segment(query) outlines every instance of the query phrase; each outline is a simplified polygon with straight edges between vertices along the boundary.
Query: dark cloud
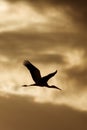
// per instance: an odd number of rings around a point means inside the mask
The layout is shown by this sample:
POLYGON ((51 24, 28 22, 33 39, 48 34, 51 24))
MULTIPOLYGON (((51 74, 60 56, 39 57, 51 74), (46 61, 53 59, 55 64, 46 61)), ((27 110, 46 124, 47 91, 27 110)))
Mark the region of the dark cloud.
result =
POLYGON ((80 66, 76 66, 65 70, 65 72, 69 80, 74 80, 74 81, 76 85, 72 87, 75 87, 78 91, 82 91, 87 90, 87 67, 83 66, 85 67, 80 66), (78 88, 79 88, 79 89, 78 90, 78 88))
MULTIPOLYGON (((42 61, 43 62, 52 62, 56 61, 56 62, 64 64, 65 62, 65 56, 64 56, 61 54, 56 54, 55 52, 56 52, 55 48, 58 48, 60 46, 60 43, 57 42, 64 42, 63 41, 62 39, 59 35, 59 39, 58 37, 56 34, 53 34, 53 35, 49 33, 47 34, 39 34, 41 33, 35 34, 37 33, 33 34, 27 33, 28 34, 14 33, 8 33, 4 34, 1 34, 0 37, 0 53, 3 55, 5 55, 13 59, 13 57, 17 59, 17 58, 21 58, 21 57, 25 58, 27 57, 31 59, 31 58, 40 62, 42 61), (54 54, 50 54, 47 52, 51 49, 53 51, 54 51, 54 54), (57 37, 58 39, 56 39, 57 37)), ((62 45, 62 43, 61 44, 62 45)))
POLYGON ((45 64, 50 63, 64 64, 67 64, 66 60, 65 62, 66 57, 64 57, 64 56, 60 54, 61 55, 57 54, 42 54, 36 57, 33 57, 32 60, 43 63, 47 63, 45 64))
POLYGON ((53 5, 54 3, 54 5, 65 4, 69 4, 73 5, 73 4, 77 5, 79 1, 79 5, 82 5, 80 4, 85 5, 83 4, 87 3, 87 1, 85 0, 79 0, 75 1, 69 0, 36 0, 38 1, 32 0, 6 0, 12 2, 21 1, 25 1, 33 3, 39 3, 43 2, 48 3, 53 5))
POLYGON ((24 50, 25 48, 27 52, 27 48, 28 50, 30 49, 31 51, 31 49, 35 51, 35 53, 38 53, 38 51, 43 51, 45 48, 45 52, 46 50, 55 49, 53 48, 58 47, 60 50, 60 47, 64 47, 66 49, 72 48, 73 49, 83 49, 87 48, 87 44, 86 43, 87 39, 85 35, 84 37, 84 33, 83 35, 78 33, 77 34, 75 33, 65 33, 67 32, 63 33, 58 32, 52 33, 53 32, 45 33, 33 33, 27 32, 29 33, 14 32, 10 32, 12 33, 6 33, 0 34, 0 44, 1 52, 4 52, 2 51, 9 53, 10 51, 14 52, 14 50, 20 52, 21 50, 26 51, 24 50), (8 51, 5 51, 6 50, 8 51))
POLYGON ((84 51, 85 55, 84 54, 83 59, 85 58, 87 53, 86 54, 87 46, 86 41, 87 41, 86 37, 80 34, 66 33, 31 33, 16 32, 12 32, 10 33, 6 33, 0 34, 0 55, 5 56, 6 56, 12 60, 13 59, 20 60, 24 60, 25 58, 36 61, 37 62, 42 62, 49 63, 47 62, 54 63, 54 62, 60 64, 64 65, 69 63, 65 62, 67 61, 67 57, 63 54, 69 51, 76 50, 80 52, 81 50, 84 51), (52 51, 55 53, 50 53, 50 51, 52 51))
POLYGON ((87 113, 77 110, 71 108, 67 106, 62 105, 58 106, 60 105, 42 104, 34 103, 32 98, 27 98, 16 96, 10 96, 10 97, 5 99, 0 97, 0 129, 3 130, 22 130, 26 129, 27 130, 36 130, 34 129, 43 130, 54 130, 52 129, 59 130, 57 129, 63 130, 67 129, 76 130, 80 130, 87 129, 87 113))

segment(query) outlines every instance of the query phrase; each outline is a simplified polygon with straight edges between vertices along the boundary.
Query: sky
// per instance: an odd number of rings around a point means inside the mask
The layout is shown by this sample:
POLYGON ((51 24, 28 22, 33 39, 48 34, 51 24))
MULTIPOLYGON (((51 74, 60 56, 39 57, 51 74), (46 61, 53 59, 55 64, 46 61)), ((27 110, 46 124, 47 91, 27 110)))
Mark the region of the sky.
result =
POLYGON ((87 35, 86 37, 87 29, 87 4, 86 0, 73 1, 71 0, 8 0, 0 0, 0 118, 0 129, 3 130, 27 130, 31 129, 32 130, 38 129, 39 130, 65 130, 69 129, 74 130, 87 130, 87 69, 86 63, 87 65, 87 52, 86 54, 87 46, 87 35), (51 85, 54 84, 63 90, 61 91, 54 89, 35 87, 22 88, 22 84, 32 84, 33 82, 30 74, 27 69, 23 66, 23 62, 25 59, 29 60, 36 66, 40 69, 42 76, 46 75, 57 70, 57 74, 47 82, 51 85))

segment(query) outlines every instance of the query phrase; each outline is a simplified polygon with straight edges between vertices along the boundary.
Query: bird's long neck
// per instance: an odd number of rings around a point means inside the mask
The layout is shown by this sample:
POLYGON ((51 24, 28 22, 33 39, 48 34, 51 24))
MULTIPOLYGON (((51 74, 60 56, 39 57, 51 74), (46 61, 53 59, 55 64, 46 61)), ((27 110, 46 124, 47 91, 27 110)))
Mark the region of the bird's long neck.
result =
POLYGON ((24 87, 35 86, 37 85, 35 84, 32 84, 28 85, 21 85, 24 87))
POLYGON ((31 85, 27 85, 30 86, 38 86, 35 84, 29 84, 31 85))

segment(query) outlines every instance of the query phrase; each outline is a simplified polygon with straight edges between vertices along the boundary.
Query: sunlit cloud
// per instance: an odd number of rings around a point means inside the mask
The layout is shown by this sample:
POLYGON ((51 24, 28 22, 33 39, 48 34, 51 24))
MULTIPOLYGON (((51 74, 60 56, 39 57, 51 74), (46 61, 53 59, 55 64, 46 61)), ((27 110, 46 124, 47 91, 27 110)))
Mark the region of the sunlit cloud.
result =
POLYGON ((0 21, 0 26, 1 24, 0 28, 1 32, 6 31, 6 30, 9 31, 23 28, 27 28, 27 26, 30 26, 31 29, 31 24, 43 23, 46 22, 46 18, 45 17, 40 15, 36 12, 32 9, 34 8, 28 6, 27 4, 23 3, 18 3, 13 5, 13 4, 3 1, 0 3, 1 4, 0 11, 1 12, 0 15, 1 20, 0 21))
POLYGON ((71 49, 73 50, 69 52, 66 52, 65 54, 67 58, 68 63, 69 62, 68 66, 70 67, 74 66, 78 65, 76 66, 83 64, 83 59, 84 51, 75 50, 71 49))
POLYGON ((0 62, 9 62, 9 58, 3 55, 0 55, 0 62))
POLYGON ((35 8, 31 6, 25 2, 18 2, 13 4, 9 2, 3 1, 1 1, 0 4, 1 5, 0 8, 0 32, 15 31, 23 29, 23 30, 27 30, 33 32, 31 31, 38 32, 42 32, 59 31, 72 32, 76 30, 77 29, 72 27, 75 26, 71 21, 70 17, 67 16, 65 11, 63 10, 65 9, 60 8, 57 10, 53 8, 46 9, 46 13, 42 14, 41 14, 34 9, 35 8))

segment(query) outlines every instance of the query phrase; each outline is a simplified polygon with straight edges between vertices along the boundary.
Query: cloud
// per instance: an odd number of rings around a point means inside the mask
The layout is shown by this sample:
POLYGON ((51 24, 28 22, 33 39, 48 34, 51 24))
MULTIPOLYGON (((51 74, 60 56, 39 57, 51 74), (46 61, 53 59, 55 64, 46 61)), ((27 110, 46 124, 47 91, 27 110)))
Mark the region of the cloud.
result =
POLYGON ((40 62, 43 63, 47 64, 48 62, 48 64, 52 63, 56 63, 64 65, 64 64, 68 64, 67 63, 65 60, 66 57, 65 57, 60 54, 40 54, 36 57, 32 57, 32 61, 33 60, 40 63, 40 62))
POLYGON ((71 32, 80 31, 79 27, 80 28, 83 28, 81 29, 82 33, 85 29, 86 30, 86 17, 85 13, 86 11, 85 4, 83 1, 77 2, 67 1, 48 1, 50 0, 45 1, 41 0, 35 1, 27 0, 26 2, 22 0, 22 1, 20 0, 16 1, 12 0, 9 2, 4 1, 2 5, 3 9, 1 7, 0 13, 1 11, 0 17, 3 18, 0 22, 0 27, 1 32, 24 29, 25 28, 31 31, 46 32, 54 31, 55 32, 57 31, 68 32, 66 31, 71 32), (29 4, 25 3, 28 2, 29 2, 29 4), (83 30, 84 25, 85 27, 83 30))
POLYGON ((0 21, 0 33, 5 32, 12 31, 12 30, 14 31, 22 29, 26 29, 25 28, 32 31, 34 28, 34 32, 36 29, 36 31, 49 30, 49 26, 48 28, 46 24, 50 23, 49 22, 48 18, 46 16, 42 15, 33 9, 34 8, 25 3, 18 3, 13 4, 5 1, 1 1, 0 4, 1 4, 0 11, 1 12, 0 15, 1 20, 0 21))
POLYGON ((81 111, 73 109, 70 107, 63 105, 53 105, 48 103, 46 104, 39 104, 32 101, 32 98, 28 98, 17 96, 9 96, 8 98, 0 97, 0 118, 0 129, 5 130, 17 130, 22 129, 20 130, 29 129, 33 130, 37 129, 40 130, 49 129, 51 130, 56 129, 54 130, 62 129, 60 130, 68 129, 75 130, 79 129, 80 130, 87 129, 86 120, 87 122, 87 114, 85 111, 81 111))
POLYGON ((81 66, 75 66, 71 68, 65 70, 65 72, 68 78, 68 80, 72 80, 70 81, 74 80, 75 84, 76 82, 75 86, 72 87, 74 87, 78 90, 76 91, 85 91, 87 88, 87 69, 84 65, 83 67, 81 66))
POLYGON ((62 59, 62 55, 61 57, 59 53, 59 57, 56 51, 58 50, 54 49, 58 46, 60 46, 59 43, 58 45, 56 40, 55 42, 55 37, 56 39, 55 35, 53 36, 49 34, 41 34, 39 33, 35 34, 37 33, 32 34, 28 33, 5 33, 0 35, 1 39, 0 38, 1 42, 0 46, 1 50, 1 54, 6 55, 13 58, 14 55, 14 59, 16 55, 16 58, 24 56, 23 57, 23 58, 26 57, 35 57, 35 55, 37 55, 36 59, 37 58, 39 54, 40 57, 43 56, 43 59, 45 55, 44 54, 45 52, 43 51, 48 51, 45 53, 48 53, 47 55, 48 57, 47 59, 51 57, 52 56, 54 57, 51 59, 56 58, 57 60, 57 58, 61 60, 59 61, 63 61, 62 59), (49 51, 50 49, 54 51, 54 54, 52 55, 53 54, 49 54, 49 51), (52 47, 52 45, 54 42, 54 47, 52 47), (8 47, 7 45, 8 43, 8 47), (12 49, 13 48, 15 49, 12 49))
MULTIPOLYGON (((86 26, 87 19, 86 14, 87 14, 87 10, 86 6, 87 2, 86 0, 82 1, 84 0, 71 1, 73 0, 68 1, 70 0, 36 0, 38 1, 32 0, 34 1, 30 0, 26 0, 26 2, 30 2, 28 3, 30 4, 41 12, 45 11, 47 8, 53 7, 57 9, 59 7, 63 7, 66 11, 66 12, 73 20, 74 21, 77 23, 77 27, 79 23, 80 25, 78 26, 86 26)), ((11 2, 18 2, 18 0, 17 1, 15 0, 8 0, 11 2)), ((19 0, 19 2, 24 2, 24 0, 19 0)))
POLYGON ((57 61, 58 58, 59 59, 61 60, 58 60, 59 63, 65 63, 63 62, 67 61, 68 56, 66 55, 68 54, 74 57, 76 57, 77 56, 82 58, 83 59, 85 58, 86 54, 87 45, 86 44, 86 37, 80 34, 81 35, 74 33, 76 34, 70 33, 51 33, 53 32, 45 33, 39 33, 19 32, 11 32, 7 33, 4 33, 0 34, 0 49, 1 55, 7 56, 12 59, 13 59, 13 57, 17 59, 18 58, 22 58, 22 60, 29 57, 29 59, 35 58, 36 57, 37 61, 41 57, 43 57, 43 61, 47 61, 49 59, 50 62, 53 59, 54 59, 57 61), (76 53, 73 52, 78 52, 78 56, 76 53), (44 59, 45 55, 47 60, 44 59), (53 57, 52 59, 51 57, 52 55, 53 57), (85 56, 84 54, 85 52, 85 56), (13 48, 15 49, 12 49, 13 48))

